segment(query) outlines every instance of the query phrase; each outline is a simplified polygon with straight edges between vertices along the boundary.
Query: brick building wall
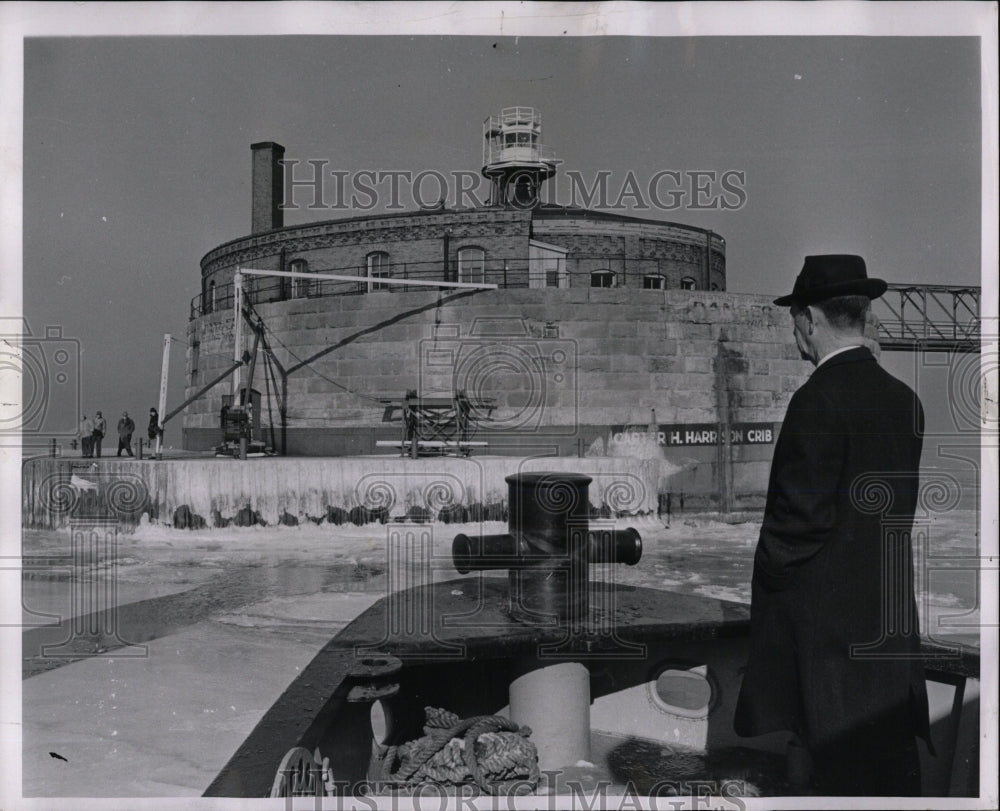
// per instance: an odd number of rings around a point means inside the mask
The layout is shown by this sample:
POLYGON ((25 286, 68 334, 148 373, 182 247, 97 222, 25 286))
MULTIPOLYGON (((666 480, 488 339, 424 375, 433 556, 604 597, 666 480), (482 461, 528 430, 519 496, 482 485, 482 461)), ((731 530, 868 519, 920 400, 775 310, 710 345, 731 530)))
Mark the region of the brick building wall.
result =
MULTIPOLYGON (((444 278, 445 259, 452 278, 456 275, 461 249, 475 247, 484 250, 488 281, 515 286, 525 283, 530 238, 566 249, 569 286, 590 286, 592 271, 613 270, 615 286, 643 287, 645 275, 662 274, 667 288, 681 288, 683 279, 691 279, 696 289, 725 289, 725 245, 720 236, 683 225, 573 209, 533 210, 487 208, 471 210, 442 210, 346 219, 284 228, 231 241, 209 252, 202 260, 201 302, 210 302, 212 285, 219 291, 230 285, 237 266, 286 270, 293 261, 302 260, 310 270, 363 274, 369 254, 384 251, 395 277, 444 278), (705 250, 710 246, 706 273, 705 250)), ((288 284, 272 283, 276 298, 287 297, 288 284)), ((212 309, 199 302, 195 306, 196 313, 212 309)))
POLYGON ((643 287, 643 277, 650 274, 664 275, 667 288, 680 288, 684 277, 692 279, 697 290, 726 290, 725 261, 725 242, 719 235, 682 225, 600 213, 568 209, 537 211, 532 225, 535 238, 568 249, 570 272, 579 274, 578 284, 588 285, 588 273, 606 268, 616 272, 616 286, 643 287), (710 252, 707 268, 705 258, 706 248, 710 252))

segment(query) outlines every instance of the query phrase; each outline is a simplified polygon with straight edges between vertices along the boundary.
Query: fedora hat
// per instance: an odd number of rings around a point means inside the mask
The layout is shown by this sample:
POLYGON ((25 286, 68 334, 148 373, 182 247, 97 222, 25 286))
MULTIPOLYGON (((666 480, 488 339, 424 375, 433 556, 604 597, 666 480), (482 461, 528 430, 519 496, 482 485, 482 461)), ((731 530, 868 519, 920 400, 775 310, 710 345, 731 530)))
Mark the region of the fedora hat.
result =
POLYGON ((799 305, 804 306, 837 296, 864 295, 871 299, 879 298, 888 287, 884 280, 868 277, 864 260, 861 256, 841 254, 807 256, 802 269, 795 282, 792 293, 774 300, 774 304, 781 306, 799 305))

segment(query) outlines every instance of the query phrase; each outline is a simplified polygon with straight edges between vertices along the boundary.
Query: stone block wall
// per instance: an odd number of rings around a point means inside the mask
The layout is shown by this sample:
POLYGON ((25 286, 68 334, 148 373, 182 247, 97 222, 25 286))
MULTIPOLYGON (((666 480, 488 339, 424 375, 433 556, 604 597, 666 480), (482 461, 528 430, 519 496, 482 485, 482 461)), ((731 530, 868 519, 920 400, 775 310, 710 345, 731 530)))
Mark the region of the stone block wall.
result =
MULTIPOLYGON (((436 293, 403 293, 306 299, 258 305, 281 364, 288 369, 289 415, 304 427, 319 427, 318 422, 356 425, 359 411, 366 426, 379 424, 382 411, 368 399, 399 395, 411 388, 428 394, 459 390, 498 401, 497 420, 510 420, 525 399, 540 403, 536 423, 551 426, 648 422, 651 407, 662 422, 706 422, 716 420, 716 370, 720 356, 725 358, 733 420, 758 421, 780 419, 790 391, 798 387, 809 367, 797 357, 786 312, 762 298, 722 293, 584 288, 436 293)), ((197 378, 188 381, 191 392, 232 363, 232 310, 190 322, 189 343, 199 348, 197 378)), ((190 406, 186 425, 198 428, 218 416, 211 397, 190 406)))
MULTIPOLYGON (((589 288, 390 293, 297 300, 258 305, 278 361, 289 373, 287 380, 288 421, 285 434, 289 453, 373 453, 377 440, 401 437, 400 423, 386 420, 386 399, 399 400, 408 389, 438 395, 460 390, 495 403, 491 419, 476 436, 490 441, 489 452, 529 453, 531 448, 549 448, 562 455, 615 453, 611 436, 616 426, 717 423, 721 396, 726 400, 730 423, 779 423, 791 394, 812 368, 797 357, 787 311, 760 297, 716 292, 589 288)), ((198 352, 197 374, 189 382, 189 394, 230 365, 232 354, 231 310, 191 321, 187 343, 198 352)), ((668 447, 658 452, 677 466, 678 482, 687 481, 689 490, 709 490, 717 486, 719 458, 716 447, 668 447)), ((209 447, 218 442, 218 414, 230 384, 222 384, 188 408, 184 420, 186 447, 209 447)), ((734 477, 734 488, 763 492, 772 446, 731 446, 732 462, 743 467, 734 477)), ((254 387, 264 392, 260 361, 254 387)))

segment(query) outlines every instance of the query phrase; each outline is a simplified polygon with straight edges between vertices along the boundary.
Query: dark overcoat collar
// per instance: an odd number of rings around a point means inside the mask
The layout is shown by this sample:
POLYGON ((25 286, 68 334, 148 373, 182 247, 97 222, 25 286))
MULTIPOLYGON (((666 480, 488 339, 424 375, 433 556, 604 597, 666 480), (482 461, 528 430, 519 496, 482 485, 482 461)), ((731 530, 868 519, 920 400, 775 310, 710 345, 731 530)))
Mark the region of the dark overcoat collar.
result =
POLYGON ((859 346, 843 352, 838 353, 821 364, 814 370, 813 374, 826 371, 841 365, 846 364, 868 361, 875 361, 875 358, 869 349, 863 346, 859 346))

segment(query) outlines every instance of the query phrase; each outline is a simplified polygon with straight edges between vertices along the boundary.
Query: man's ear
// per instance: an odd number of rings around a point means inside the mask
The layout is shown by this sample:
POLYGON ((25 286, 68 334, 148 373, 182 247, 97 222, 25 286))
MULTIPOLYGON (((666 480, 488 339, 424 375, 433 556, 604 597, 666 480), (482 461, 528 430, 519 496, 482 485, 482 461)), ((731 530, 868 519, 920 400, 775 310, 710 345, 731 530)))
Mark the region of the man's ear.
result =
POLYGON ((807 331, 809 335, 812 335, 817 326, 826 323, 825 317, 822 311, 814 305, 807 305, 804 309, 804 315, 808 323, 808 327, 807 331))

